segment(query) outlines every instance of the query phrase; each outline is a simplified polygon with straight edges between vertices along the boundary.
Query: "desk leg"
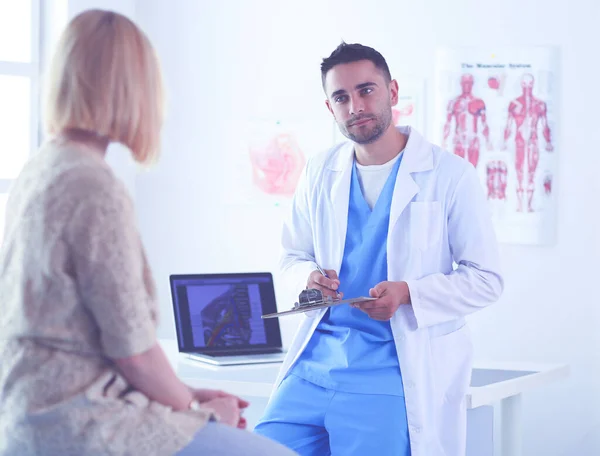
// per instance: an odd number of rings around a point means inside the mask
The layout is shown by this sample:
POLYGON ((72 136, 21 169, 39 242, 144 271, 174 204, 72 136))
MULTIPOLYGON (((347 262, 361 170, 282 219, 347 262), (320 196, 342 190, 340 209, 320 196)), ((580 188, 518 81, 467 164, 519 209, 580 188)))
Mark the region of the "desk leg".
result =
POLYGON ((522 456, 522 400, 521 393, 517 395, 505 398, 501 402, 501 456, 522 456))

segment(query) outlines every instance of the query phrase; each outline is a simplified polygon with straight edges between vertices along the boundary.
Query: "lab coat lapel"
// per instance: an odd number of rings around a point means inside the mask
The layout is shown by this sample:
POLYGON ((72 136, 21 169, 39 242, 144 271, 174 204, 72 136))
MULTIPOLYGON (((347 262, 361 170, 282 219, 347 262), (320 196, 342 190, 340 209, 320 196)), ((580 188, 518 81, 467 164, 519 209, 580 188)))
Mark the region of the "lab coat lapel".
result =
POLYGON ((398 127, 401 132, 409 135, 408 141, 405 147, 396 180, 390 210, 390 216, 388 230, 388 234, 391 234, 398 220, 409 203, 418 192, 419 188, 412 175, 412 173, 433 169, 433 156, 431 148, 431 144, 427 143, 417 131, 409 127, 398 127))
POLYGON ((354 150, 353 143, 349 142, 341 146, 337 156, 330 166, 330 171, 334 173, 331 191, 331 199, 333 207, 335 220, 335 230, 331 241, 332 265, 339 274, 343 257, 343 252, 347 230, 348 210, 353 160, 354 162, 354 150))

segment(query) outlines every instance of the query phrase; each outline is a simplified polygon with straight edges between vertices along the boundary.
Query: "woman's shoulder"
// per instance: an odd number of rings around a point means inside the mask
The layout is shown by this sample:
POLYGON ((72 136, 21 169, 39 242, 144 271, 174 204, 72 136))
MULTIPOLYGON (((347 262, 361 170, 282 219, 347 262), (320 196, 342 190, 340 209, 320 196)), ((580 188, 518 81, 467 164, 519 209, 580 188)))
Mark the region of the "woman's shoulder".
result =
POLYGON ((68 198, 69 196, 79 199, 83 199, 102 195, 114 198, 127 198, 125 186, 117 177, 103 157, 97 152, 81 146, 69 146, 50 143, 41 150, 38 154, 45 154, 40 167, 45 169, 45 173, 49 178, 48 192, 53 193, 58 193, 68 198))

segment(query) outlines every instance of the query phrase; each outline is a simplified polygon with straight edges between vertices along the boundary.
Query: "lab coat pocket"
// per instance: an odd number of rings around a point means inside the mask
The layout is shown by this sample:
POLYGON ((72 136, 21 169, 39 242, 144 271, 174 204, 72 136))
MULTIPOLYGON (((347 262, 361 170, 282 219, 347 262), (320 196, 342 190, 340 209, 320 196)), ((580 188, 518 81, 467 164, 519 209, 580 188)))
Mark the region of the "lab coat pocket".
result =
POLYGON ((423 251, 428 249, 433 246, 437 245, 442 239, 442 210, 440 201, 434 201, 432 202, 412 202, 410 205, 410 238, 411 246, 419 249, 423 251))
POLYGON ((433 367, 432 371, 434 375, 434 382, 436 386, 436 396, 441 403, 449 401, 462 400, 469 387, 471 375, 472 353, 473 352, 470 331, 467 325, 462 325, 460 328, 448 333, 441 335, 435 334, 435 336, 430 335, 430 344, 433 367))

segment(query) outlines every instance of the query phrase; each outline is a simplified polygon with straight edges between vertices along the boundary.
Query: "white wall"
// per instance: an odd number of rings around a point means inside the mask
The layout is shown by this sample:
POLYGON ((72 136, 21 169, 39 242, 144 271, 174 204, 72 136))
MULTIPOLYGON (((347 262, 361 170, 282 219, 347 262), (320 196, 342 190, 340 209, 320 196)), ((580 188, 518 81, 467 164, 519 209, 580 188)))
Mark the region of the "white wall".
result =
MULTIPOLYGON (((230 205, 224 199, 231 171, 224 158, 238 143, 246 117, 276 115, 329 127, 319 81, 319 63, 342 39, 366 43, 382 51, 398 78, 403 74, 423 75, 433 81, 434 49, 443 45, 559 45, 562 52, 561 126, 558 141, 560 175, 557 183, 559 211, 557 246, 549 247, 501 246, 506 273, 506 291, 500 303, 471 319, 478 358, 482 359, 570 363, 572 370, 569 380, 525 396, 525 455, 600 455, 600 398, 599 365, 598 356, 600 315, 596 290, 600 239, 597 202, 591 196, 599 194, 600 155, 595 135, 600 97, 595 85, 599 69, 596 45, 600 40, 600 8, 596 0, 507 0, 500 2, 457 0, 304 1, 300 2, 228 0, 223 2, 143 0, 136 2, 136 16, 156 46, 163 64, 170 97, 162 161, 156 169, 136 178, 136 197, 142 233, 157 280, 163 313, 162 335, 174 336, 168 282, 170 273, 267 270, 275 272, 282 208, 230 205)), ((283 319, 285 343, 289 343, 297 319, 283 319)), ((281 309, 289 306, 291 296, 282 289, 277 290, 281 309)))

